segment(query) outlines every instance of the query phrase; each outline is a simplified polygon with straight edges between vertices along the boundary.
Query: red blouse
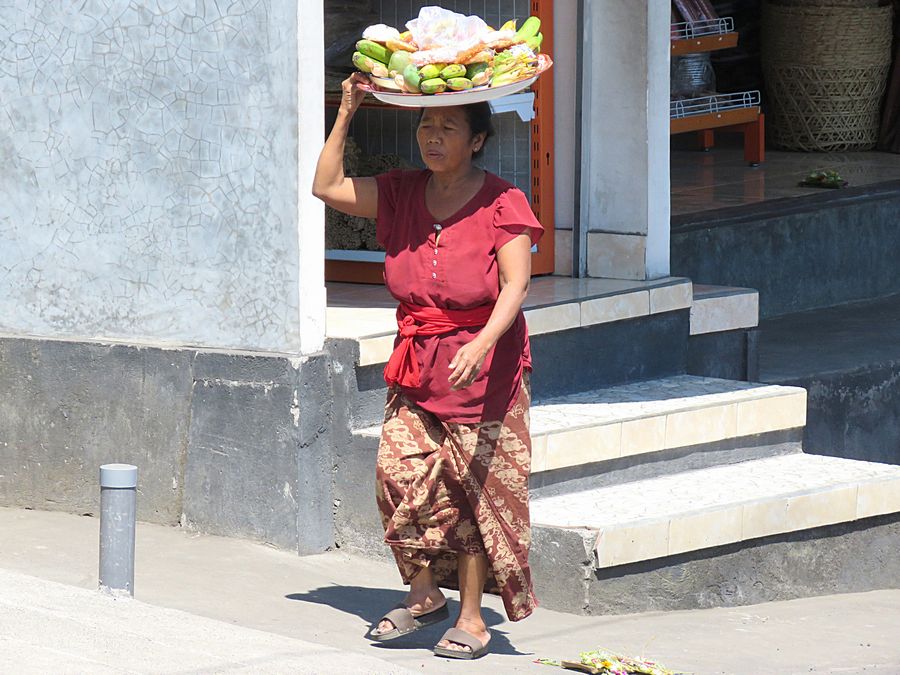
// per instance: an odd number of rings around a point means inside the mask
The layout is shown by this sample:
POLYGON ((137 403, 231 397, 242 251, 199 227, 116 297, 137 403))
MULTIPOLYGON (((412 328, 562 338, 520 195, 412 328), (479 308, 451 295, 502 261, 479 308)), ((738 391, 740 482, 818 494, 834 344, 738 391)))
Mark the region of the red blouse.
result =
MULTIPOLYGON (((393 170, 376 176, 378 188, 377 240, 386 248, 385 279, 388 290, 399 301, 417 305, 450 309, 468 309, 494 303, 500 292, 497 250, 520 234, 528 233, 533 244, 539 240, 543 232, 522 190, 486 171, 484 184, 472 199, 450 217, 439 221, 430 214, 425 203, 425 187, 431 174, 429 170, 393 170)), ((525 315, 520 311, 513 324, 488 354, 480 373, 469 387, 454 391, 449 384, 450 363, 458 350, 477 335, 481 328, 463 328, 437 336, 415 336, 415 348, 421 372, 419 388, 402 388, 408 399, 445 421, 468 424, 502 419, 516 400, 524 367, 531 369, 531 359, 525 315)))

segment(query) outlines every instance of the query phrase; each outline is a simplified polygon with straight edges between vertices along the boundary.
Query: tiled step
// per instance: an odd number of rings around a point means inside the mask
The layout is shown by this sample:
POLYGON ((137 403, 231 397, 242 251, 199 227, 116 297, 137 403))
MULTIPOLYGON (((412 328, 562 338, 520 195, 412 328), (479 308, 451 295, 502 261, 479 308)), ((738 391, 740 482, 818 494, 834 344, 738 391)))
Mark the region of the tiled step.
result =
POLYGON ((596 569, 646 561, 728 544, 898 512, 900 508, 900 467, 896 466, 798 453, 679 473, 647 480, 531 500, 531 517, 534 526, 581 531, 592 543, 596 569))
MULTIPOLYGON (((756 384, 682 375, 548 399, 533 405, 531 413, 532 449, 532 473, 537 474, 671 450, 704 446, 732 439, 755 436, 790 429, 802 429, 805 423, 806 392, 803 388, 756 384)), ((374 426, 355 432, 361 437, 376 438, 381 428, 374 426)))
POLYGON ((690 315, 690 335, 698 335, 757 327, 759 318, 759 292, 753 289, 746 288, 695 284, 693 286, 693 299, 690 315))
MULTIPOLYGON (((691 282, 687 279, 672 277, 647 281, 630 281, 607 279, 575 279, 560 277, 544 277, 533 280, 524 308, 530 334, 534 336, 649 316, 689 308, 691 304, 691 282)), ((397 304, 384 287, 349 284, 328 284, 327 333, 330 338, 353 339, 359 342, 359 366, 385 363, 390 356, 396 331, 395 309, 397 304)))

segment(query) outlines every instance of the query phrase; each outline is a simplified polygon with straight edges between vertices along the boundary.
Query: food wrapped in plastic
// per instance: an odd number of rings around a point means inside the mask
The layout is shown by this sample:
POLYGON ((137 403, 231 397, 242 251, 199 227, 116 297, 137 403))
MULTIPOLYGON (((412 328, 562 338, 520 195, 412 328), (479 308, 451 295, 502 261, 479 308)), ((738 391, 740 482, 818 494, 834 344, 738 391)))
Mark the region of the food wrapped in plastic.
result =
POLYGON ((417 18, 409 21, 406 25, 419 49, 413 56, 413 63, 419 67, 433 63, 466 63, 473 55, 485 50, 489 42, 500 39, 513 40, 516 32, 510 30, 494 31, 479 16, 467 16, 438 7, 422 7, 417 18))

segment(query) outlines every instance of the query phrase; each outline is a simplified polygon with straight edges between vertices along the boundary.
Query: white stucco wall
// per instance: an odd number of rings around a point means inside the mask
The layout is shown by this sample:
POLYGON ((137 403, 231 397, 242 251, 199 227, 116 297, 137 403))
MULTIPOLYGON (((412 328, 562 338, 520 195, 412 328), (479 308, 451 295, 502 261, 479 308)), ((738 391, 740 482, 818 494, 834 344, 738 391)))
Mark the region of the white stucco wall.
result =
POLYGON ((309 352, 321 345, 324 301, 320 269, 308 261, 321 258, 321 210, 311 206, 298 179, 307 179, 314 156, 297 152, 299 133, 305 146, 322 138, 321 93, 298 98, 298 27, 319 49, 305 51, 303 87, 321 86, 321 9, 316 1, 296 0, 156 0, 148 4, 123 0, 87 0, 77 3, 54 0, 0 1, 0 332, 60 337, 90 337, 276 351, 309 352))

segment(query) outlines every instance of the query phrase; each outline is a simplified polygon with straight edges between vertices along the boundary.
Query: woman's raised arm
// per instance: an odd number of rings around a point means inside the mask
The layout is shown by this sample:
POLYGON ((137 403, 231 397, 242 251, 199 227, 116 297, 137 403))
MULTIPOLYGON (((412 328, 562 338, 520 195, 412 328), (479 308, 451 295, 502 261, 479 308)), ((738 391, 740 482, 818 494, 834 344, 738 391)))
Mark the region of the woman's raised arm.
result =
POLYGON ((319 157, 312 189, 314 195, 336 210, 352 215, 370 218, 375 218, 377 214, 378 192, 375 177, 346 177, 343 170, 344 148, 352 118, 365 96, 365 92, 358 89, 357 83, 365 81, 360 73, 355 73, 342 84, 342 98, 336 121, 319 157))

